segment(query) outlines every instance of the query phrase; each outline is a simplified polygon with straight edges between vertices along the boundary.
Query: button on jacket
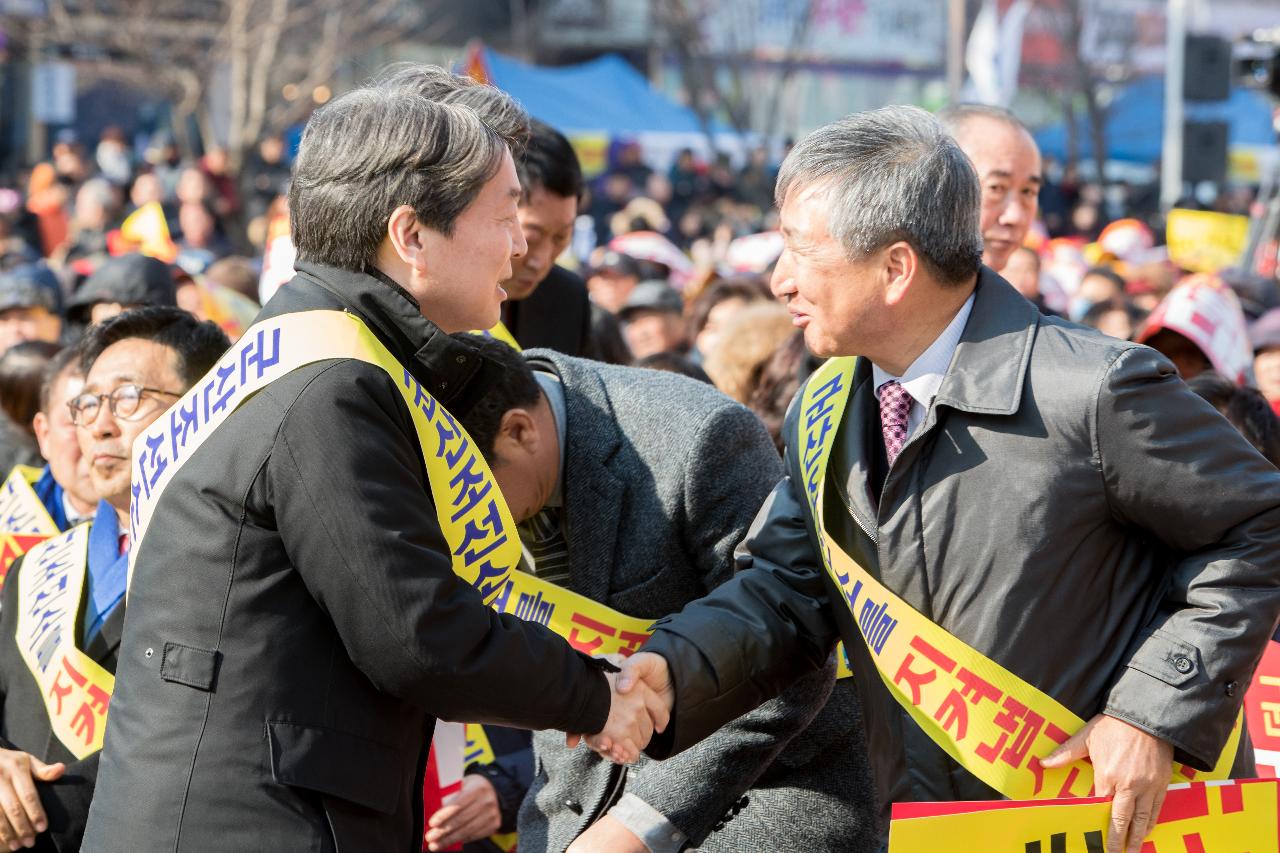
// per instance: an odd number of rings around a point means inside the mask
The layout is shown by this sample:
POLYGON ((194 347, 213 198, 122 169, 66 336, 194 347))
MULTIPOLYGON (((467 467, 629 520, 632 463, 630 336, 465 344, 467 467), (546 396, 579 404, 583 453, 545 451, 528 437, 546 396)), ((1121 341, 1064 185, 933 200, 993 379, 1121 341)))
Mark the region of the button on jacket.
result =
MULTIPOLYGON (((595 664, 541 626, 493 613, 454 571, 438 524, 413 423, 394 381, 382 369, 353 359, 332 359, 296 369, 252 397, 199 448, 169 485, 137 550, 116 684, 85 845, 91 851, 420 851, 423 769, 435 718, 590 732, 602 729, 609 707, 608 685, 595 664)), ((264 308, 264 316, 318 309, 347 310, 359 315, 404 366, 447 407, 464 410, 482 390, 490 364, 425 320, 409 296, 388 279, 300 263, 299 274, 264 308)))

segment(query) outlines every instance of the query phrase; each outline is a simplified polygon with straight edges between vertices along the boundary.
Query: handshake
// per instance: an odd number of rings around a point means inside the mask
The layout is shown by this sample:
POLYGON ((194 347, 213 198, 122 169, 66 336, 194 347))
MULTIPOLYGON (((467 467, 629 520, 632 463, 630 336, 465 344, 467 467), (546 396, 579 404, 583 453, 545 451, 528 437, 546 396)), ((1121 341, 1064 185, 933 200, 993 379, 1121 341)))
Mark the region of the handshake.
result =
POLYGON ((604 728, 595 735, 567 734, 567 746, 574 747, 583 739, 598 754, 619 764, 635 763, 655 732, 662 733, 667 726, 674 703, 674 693, 665 659, 654 653, 639 652, 628 658, 611 654, 606 658, 620 668, 620 672, 607 674, 612 693, 609 715, 604 728))

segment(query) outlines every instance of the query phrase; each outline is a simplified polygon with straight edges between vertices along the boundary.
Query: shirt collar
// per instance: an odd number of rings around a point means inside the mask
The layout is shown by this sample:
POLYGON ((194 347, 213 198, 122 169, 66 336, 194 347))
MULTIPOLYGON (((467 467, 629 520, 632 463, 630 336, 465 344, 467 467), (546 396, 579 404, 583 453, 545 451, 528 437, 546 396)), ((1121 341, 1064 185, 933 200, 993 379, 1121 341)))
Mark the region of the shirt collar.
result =
POLYGON ((547 400, 556 426, 559 451, 559 465, 556 484, 545 505, 551 507, 563 507, 563 476, 565 456, 566 432, 566 406, 563 386, 560 378, 553 373, 538 371, 534 371, 534 376, 547 400))
POLYGON ((895 379, 920 407, 928 409, 941 386, 961 338, 975 300, 975 294, 971 293, 949 324, 927 349, 915 360, 901 376, 894 376, 876 365, 872 364, 874 388, 878 399, 881 385, 895 379))
POLYGON ((94 513, 84 514, 80 513, 75 507, 71 500, 69 493, 65 490, 60 490, 60 497, 64 513, 67 520, 67 529, 94 517, 94 513))

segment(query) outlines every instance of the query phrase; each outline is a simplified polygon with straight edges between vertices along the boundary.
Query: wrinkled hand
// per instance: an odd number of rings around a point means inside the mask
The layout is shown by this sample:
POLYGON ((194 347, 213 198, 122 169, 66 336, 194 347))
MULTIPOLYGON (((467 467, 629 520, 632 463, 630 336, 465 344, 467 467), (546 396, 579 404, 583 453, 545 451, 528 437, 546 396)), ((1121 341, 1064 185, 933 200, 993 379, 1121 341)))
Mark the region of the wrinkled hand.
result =
POLYGON ((1106 852, 1113 853, 1139 853, 1144 840, 1154 828, 1172 776, 1173 746, 1119 719, 1099 714, 1041 763, 1046 767, 1059 768, 1085 758, 1090 758, 1094 771, 1094 788, 1097 796, 1113 797, 1106 852))
POLYGON ((437 851, 489 837, 497 832, 502 824, 498 798, 492 783, 482 775, 468 774, 463 777, 461 790, 445 798, 443 807, 429 818, 426 839, 430 851, 437 851))
POLYGON ((36 781, 51 782, 62 776, 65 770, 63 762, 47 765, 33 756, 21 751, 0 749, 0 844, 4 844, 11 850, 34 847, 36 834, 47 830, 47 819, 35 786, 36 781))
POLYGON ((647 853, 648 849, 644 842, 630 831, 618 820, 607 814, 593 824, 568 847, 566 853, 647 853))
MULTIPOLYGON (((668 698, 648 685, 648 676, 638 678, 627 674, 636 672, 630 663, 638 654, 629 659, 611 654, 608 659, 624 671, 607 675, 611 691, 610 713, 605 726, 599 733, 585 737, 589 746, 602 756, 620 764, 633 763, 639 759, 640 752, 649 742, 654 732, 665 731, 673 703, 674 692, 668 698)), ((571 734, 566 737, 567 746, 574 747, 583 737, 579 735, 571 734)), ((656 655, 648 654, 643 657, 659 659, 665 674, 665 661, 656 655)), ((640 672, 647 673, 653 664, 642 664, 640 672)))

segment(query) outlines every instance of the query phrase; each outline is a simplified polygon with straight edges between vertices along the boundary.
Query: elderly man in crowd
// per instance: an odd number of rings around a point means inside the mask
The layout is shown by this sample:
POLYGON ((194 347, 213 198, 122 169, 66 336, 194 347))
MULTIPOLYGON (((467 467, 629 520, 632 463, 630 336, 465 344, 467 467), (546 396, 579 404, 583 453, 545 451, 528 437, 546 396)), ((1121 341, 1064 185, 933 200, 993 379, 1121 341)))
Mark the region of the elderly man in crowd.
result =
POLYGON ((980 266, 979 175, 936 119, 915 108, 893 107, 852 116, 811 133, 784 162, 777 187, 786 246, 772 281, 814 354, 833 358, 808 380, 788 417, 786 471, 743 545, 741 572, 706 598, 660 624, 645 650, 629 659, 620 688, 642 679, 675 706, 671 726, 648 750, 659 757, 687 747, 825 661, 838 636, 844 638, 861 696, 872 765, 885 817, 891 802, 1096 794, 1113 798, 1107 849, 1138 853, 1172 780, 1249 775, 1250 746, 1237 727, 1242 697, 1280 613, 1280 474, 1216 412, 1187 388, 1161 354, 1042 315, 989 268, 980 266))
POLYGON ((543 626, 494 611, 520 557, 514 524, 483 459, 453 416, 465 414, 501 369, 449 333, 494 326, 512 260, 526 250, 516 210, 521 194, 510 145, 471 111, 380 84, 347 93, 313 113, 302 139, 289 192, 298 275, 267 304, 257 322, 169 417, 141 437, 135 475, 133 577, 119 675, 86 842, 94 851, 407 850, 423 842, 422 781, 436 717, 600 734, 615 758, 627 761, 667 717, 656 696, 613 698, 607 663, 582 654, 543 626))
POLYGON ((1042 164, 1039 149, 1027 128, 1009 111, 999 107, 974 104, 962 104, 943 111, 939 116, 976 170, 981 189, 980 228, 983 244, 982 262, 995 272, 1002 272, 1014 253, 1024 242, 1037 213, 1042 175, 1042 164))
POLYGON ((52 358, 46 368, 40 395, 40 410, 34 418, 33 426, 41 455, 47 463, 39 478, 33 485, 34 492, 49 514, 50 518, 60 530, 66 530, 80 522, 91 518, 100 499, 94 488, 88 465, 89 459, 82 453, 69 403, 80 395, 85 381, 78 347, 67 347, 52 358))
POLYGON ((147 308, 125 313, 91 329, 78 350, 85 376, 62 369, 54 387, 79 389, 66 405, 99 502, 91 521, 37 546, 16 563, 6 578, 0 615, 0 827, 0 843, 51 846, 65 853, 77 849, 88 816, 124 623, 129 521, 132 495, 130 483, 132 441, 163 414, 217 359, 230 343, 223 331, 175 308, 147 308))

